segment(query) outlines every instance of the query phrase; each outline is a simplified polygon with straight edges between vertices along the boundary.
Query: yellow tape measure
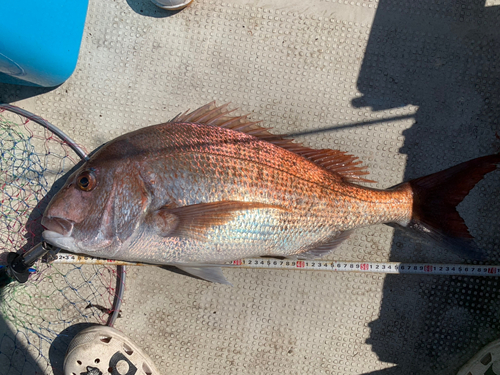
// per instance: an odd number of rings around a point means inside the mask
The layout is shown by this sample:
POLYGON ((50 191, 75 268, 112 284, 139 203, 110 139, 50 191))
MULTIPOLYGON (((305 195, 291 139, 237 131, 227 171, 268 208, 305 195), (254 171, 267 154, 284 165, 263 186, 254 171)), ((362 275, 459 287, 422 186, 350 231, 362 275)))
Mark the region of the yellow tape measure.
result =
MULTIPOLYGON (((415 274, 438 275, 477 276, 500 276, 500 265, 477 265, 455 264, 411 263, 387 262, 362 262, 315 260, 296 260, 265 258, 247 258, 245 259, 237 260, 224 264, 209 264, 208 266, 239 268, 272 269, 287 270, 307 270, 341 272, 363 272, 393 274, 415 274)), ((60 263, 95 264, 119 265, 142 266, 147 264, 102 259, 66 253, 58 253, 53 263, 60 263)))

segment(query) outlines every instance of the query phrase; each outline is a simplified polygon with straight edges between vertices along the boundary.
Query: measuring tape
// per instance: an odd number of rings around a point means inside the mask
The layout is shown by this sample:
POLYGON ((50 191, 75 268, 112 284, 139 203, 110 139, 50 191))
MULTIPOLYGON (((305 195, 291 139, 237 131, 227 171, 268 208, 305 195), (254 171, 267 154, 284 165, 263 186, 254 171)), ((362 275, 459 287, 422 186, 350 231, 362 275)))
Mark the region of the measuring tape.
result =
POLYGON ((360 262, 338 261, 304 260, 289 260, 254 258, 231 261, 231 265, 243 268, 274 269, 297 270, 331 271, 342 272, 364 272, 394 274, 414 274, 447 275, 482 276, 500 276, 500 266, 486 266, 474 265, 452 264, 408 263, 388 262, 360 262))
MULTIPOLYGON (((322 271, 345 272, 380 273, 389 274, 416 274, 439 275, 474 276, 500 276, 500 266, 480 265, 448 264, 416 263, 380 262, 359 262, 339 261, 305 260, 294 260, 267 258, 248 258, 246 259, 236 260, 226 264, 210 264, 206 266, 237 268, 271 269, 288 270, 307 270, 322 271)), ((58 253, 56 259, 51 263, 68 263, 106 265, 120 265, 141 266, 147 264, 95 258, 65 253, 58 253)))

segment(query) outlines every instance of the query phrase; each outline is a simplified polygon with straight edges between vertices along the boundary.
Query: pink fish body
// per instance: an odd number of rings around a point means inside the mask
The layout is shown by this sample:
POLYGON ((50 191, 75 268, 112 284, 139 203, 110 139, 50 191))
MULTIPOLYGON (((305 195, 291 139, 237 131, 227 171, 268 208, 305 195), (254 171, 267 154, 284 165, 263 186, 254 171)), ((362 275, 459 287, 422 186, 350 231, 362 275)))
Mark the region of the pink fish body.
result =
POLYGON ((449 227, 443 228, 427 215, 420 202, 431 186, 444 179, 457 183, 458 166, 446 171, 402 184, 387 190, 371 189, 357 184, 367 172, 354 157, 339 151, 310 149, 269 133, 244 117, 229 117, 225 106, 217 107, 212 103, 189 114, 184 114, 167 123, 144 128, 121 136, 103 146, 78 170, 71 176, 47 207, 42 224, 46 229, 43 235, 48 242, 67 250, 99 257, 156 264, 173 264, 189 270, 189 264, 217 263, 254 256, 316 257, 326 254, 341 242, 355 228, 381 223, 393 223, 450 239, 459 239, 468 252, 471 238, 454 207, 485 174, 495 169, 500 160, 499 154, 475 159, 462 167, 469 171, 467 191, 460 187, 458 194, 448 191, 453 201, 443 209, 444 218, 452 221, 449 227))

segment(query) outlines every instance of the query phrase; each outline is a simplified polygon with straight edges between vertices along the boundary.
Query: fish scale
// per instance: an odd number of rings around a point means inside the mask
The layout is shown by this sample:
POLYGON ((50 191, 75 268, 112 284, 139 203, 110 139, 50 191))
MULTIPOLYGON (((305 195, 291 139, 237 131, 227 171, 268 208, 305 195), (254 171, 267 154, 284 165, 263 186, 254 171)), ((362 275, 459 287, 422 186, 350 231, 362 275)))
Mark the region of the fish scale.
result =
POLYGON ((352 229, 379 223, 392 223, 448 243, 455 250, 473 254, 471 237, 454 207, 485 174, 495 169, 500 160, 498 154, 479 158, 437 173, 384 190, 372 189, 358 184, 364 181, 365 169, 355 157, 336 150, 313 150, 269 132, 243 117, 229 117, 225 106, 217 107, 212 103, 189 114, 182 115, 168 123, 147 127, 121 136, 102 147, 77 171, 71 176, 63 189, 53 198, 44 215, 44 239, 68 250, 108 258, 157 264, 174 264, 196 275, 211 279, 198 265, 204 263, 232 261, 236 259, 259 256, 298 256, 308 258, 324 255, 341 243, 352 229))
POLYGON ((158 238, 154 241, 143 242, 150 232, 118 255, 123 259, 147 255, 150 262, 215 262, 231 260, 234 256, 247 257, 259 254, 288 256, 304 252, 317 244, 355 226, 363 226, 380 222, 401 220, 408 213, 395 209, 398 203, 403 209, 408 202, 401 198, 402 204, 395 198, 395 193, 369 189, 344 182, 336 175, 291 152, 248 135, 230 130, 205 125, 186 123, 156 125, 147 138, 139 131, 116 141, 115 146, 96 155, 96 160, 126 158, 131 162, 138 165, 138 171, 146 180, 148 175, 153 174, 157 176, 150 195, 158 199, 158 205, 173 204, 178 207, 220 201, 256 201, 276 206, 276 209, 261 209, 238 213, 234 219, 221 226, 214 226, 206 230, 211 241, 188 240, 180 242, 175 238, 158 238), (255 228, 260 228, 260 236, 254 238, 255 228), (171 251, 178 246, 182 247, 182 251, 171 251), (268 230, 262 230, 266 221, 268 230), (361 214, 371 210, 371 215, 361 214), (141 165, 143 159, 149 162, 141 165))

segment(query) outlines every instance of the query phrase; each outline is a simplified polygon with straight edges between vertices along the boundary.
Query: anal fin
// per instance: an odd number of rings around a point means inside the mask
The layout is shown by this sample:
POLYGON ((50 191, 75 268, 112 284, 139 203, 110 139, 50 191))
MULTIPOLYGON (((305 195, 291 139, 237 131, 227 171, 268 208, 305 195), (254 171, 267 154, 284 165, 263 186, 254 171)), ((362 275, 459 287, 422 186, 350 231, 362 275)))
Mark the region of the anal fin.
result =
POLYGON ((315 259, 320 258, 330 253, 336 248, 345 240, 349 237, 352 231, 343 231, 336 235, 331 237, 324 241, 318 244, 314 247, 302 253, 297 254, 294 256, 298 259, 315 259))

